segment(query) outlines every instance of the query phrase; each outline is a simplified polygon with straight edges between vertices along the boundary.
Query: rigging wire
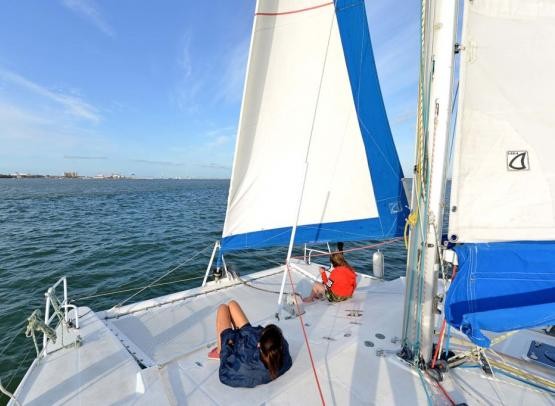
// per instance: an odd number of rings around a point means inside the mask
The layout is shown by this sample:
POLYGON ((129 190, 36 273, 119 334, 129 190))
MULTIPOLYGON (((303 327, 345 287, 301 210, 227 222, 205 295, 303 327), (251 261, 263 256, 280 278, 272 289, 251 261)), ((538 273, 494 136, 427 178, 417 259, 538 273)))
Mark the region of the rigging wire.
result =
POLYGON ((26 353, 22 360, 19 364, 17 368, 13 374, 12 374, 11 378, 6 386, 6 388, 9 388, 12 382, 19 372, 24 363, 28 360, 29 356, 29 355, 34 348, 32 346, 26 353))
POLYGON ((115 305, 109 310, 113 310, 116 308, 121 306, 145 290, 151 287, 156 283, 172 273, 178 269, 179 269, 188 263, 194 260, 212 246, 208 246, 203 249, 199 251, 194 255, 175 267, 171 269, 167 272, 155 280, 150 284, 144 287, 126 299, 115 305))
POLYGON ((26 326, 27 321, 26 319, 19 323, 18 323, 12 331, 16 331, 15 332, 9 343, 5 345, 1 353, 0 354, 0 360, 2 357, 10 347, 13 342, 18 338, 25 328, 26 326))
MULTIPOLYGON (((431 75, 428 71, 428 65, 425 58, 427 54, 425 48, 427 35, 430 31, 430 19, 427 12, 427 0, 422 0, 420 33, 421 41, 420 66, 418 94, 416 160, 413 184, 413 192, 415 207, 407 220, 408 224, 405 228, 405 233, 410 225, 419 235, 424 242, 425 236, 422 224, 425 224, 424 218, 420 220, 420 214, 426 215, 421 208, 422 201, 425 197, 422 192, 426 186, 423 180, 423 172, 425 168, 426 132, 428 117, 427 103, 429 99, 431 80, 431 75)), ((414 247, 409 246, 409 242, 406 238, 406 246, 408 250, 409 263, 413 264, 412 275, 409 279, 408 300, 405 301, 405 314, 412 314, 411 307, 413 303, 413 294, 415 293, 422 298, 422 272, 420 272, 422 257, 414 247), (414 284, 416 276, 418 280, 419 290, 415 292, 414 284)), ((418 352, 420 336, 420 319, 421 312, 420 299, 418 301, 415 324, 409 323, 409 317, 405 317, 403 323, 403 337, 407 338, 409 327, 412 326, 416 342, 412 343, 415 349, 414 360, 418 360, 418 352)), ((407 346, 405 341, 402 346, 407 346)))
MULTIPOLYGON (((72 303, 94 298, 113 295, 142 289, 142 287, 136 287, 134 288, 130 288, 112 291, 104 292, 97 294, 85 296, 70 300, 70 303, 72 303)), ((196 276, 198 277, 193 277, 182 279, 164 282, 150 285, 150 288, 171 284, 189 281, 194 280, 203 279, 204 276, 196 276)))
MULTIPOLYGON (((394 243, 398 241, 402 240, 403 237, 398 237, 378 243, 366 245, 365 246, 348 249, 345 249, 341 251, 335 251, 338 252, 347 253, 357 251, 368 249, 373 249, 385 245, 394 243)), ((312 258, 316 257, 329 256, 335 252, 330 253, 318 254, 312 254, 311 257, 312 258)), ((300 255, 296 256, 292 256, 291 258, 296 259, 303 259, 305 256, 300 255)))

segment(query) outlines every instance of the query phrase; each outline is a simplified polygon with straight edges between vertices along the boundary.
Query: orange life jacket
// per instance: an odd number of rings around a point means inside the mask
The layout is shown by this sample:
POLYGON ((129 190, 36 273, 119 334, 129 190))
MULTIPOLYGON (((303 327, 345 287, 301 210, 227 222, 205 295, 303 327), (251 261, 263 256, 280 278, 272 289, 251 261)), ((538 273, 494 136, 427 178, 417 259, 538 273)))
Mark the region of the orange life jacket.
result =
POLYGON ((338 266, 331 271, 329 279, 325 271, 321 271, 322 280, 326 287, 332 291, 336 296, 347 297, 351 297, 356 287, 356 275, 354 271, 345 266, 338 266))

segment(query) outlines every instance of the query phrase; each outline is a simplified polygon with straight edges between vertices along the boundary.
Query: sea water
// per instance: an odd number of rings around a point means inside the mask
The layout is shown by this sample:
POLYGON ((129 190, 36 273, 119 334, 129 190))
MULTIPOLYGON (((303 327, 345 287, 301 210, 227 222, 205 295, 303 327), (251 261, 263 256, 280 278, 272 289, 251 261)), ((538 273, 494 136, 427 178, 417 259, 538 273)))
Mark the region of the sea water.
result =
MULTIPOLYGON (((225 214, 229 184, 228 180, 115 180, 59 179, 0 179, 0 380, 13 391, 35 356, 32 340, 24 335, 25 321, 35 308, 44 313, 44 292, 62 276, 68 276, 69 298, 78 305, 88 306, 95 310, 105 310, 137 293, 137 288, 146 286, 167 273, 159 282, 165 284, 147 289, 133 297, 131 301, 137 301, 199 286, 207 266, 214 242, 221 236, 225 214)), ((282 264, 286 254, 286 247, 247 251, 226 255, 226 265, 242 275, 282 264)), ((385 279, 393 279, 404 275, 406 253, 402 240, 379 247, 385 255, 385 279)), ((372 249, 362 249, 345 254, 346 258, 360 273, 371 273, 372 249)), ((345 243, 345 250, 367 246, 374 242, 345 243)), ((0 405, 8 400, 0 394, 0 405)), ((293 254, 302 256, 302 250, 298 249, 293 254)))

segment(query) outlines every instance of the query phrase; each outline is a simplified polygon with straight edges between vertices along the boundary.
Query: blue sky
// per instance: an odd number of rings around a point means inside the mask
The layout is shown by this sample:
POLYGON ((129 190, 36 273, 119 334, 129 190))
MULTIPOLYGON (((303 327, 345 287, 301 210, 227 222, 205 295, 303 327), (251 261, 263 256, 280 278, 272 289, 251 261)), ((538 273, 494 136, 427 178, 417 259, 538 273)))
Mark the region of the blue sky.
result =
MULTIPOLYGON (((188 0, 141 1, 127 0, 110 1, 80 0, 22 1, 2 2, 0 9, 0 156, 0 173, 26 173, 61 174, 65 171, 75 171, 83 175, 119 173, 141 177, 183 177, 228 178, 230 174, 255 2, 251 0, 192 1, 188 0)), ((405 172, 410 175, 413 158, 419 43, 419 2, 406 0, 373 0, 366 3, 370 29, 382 90, 395 140, 405 172)))

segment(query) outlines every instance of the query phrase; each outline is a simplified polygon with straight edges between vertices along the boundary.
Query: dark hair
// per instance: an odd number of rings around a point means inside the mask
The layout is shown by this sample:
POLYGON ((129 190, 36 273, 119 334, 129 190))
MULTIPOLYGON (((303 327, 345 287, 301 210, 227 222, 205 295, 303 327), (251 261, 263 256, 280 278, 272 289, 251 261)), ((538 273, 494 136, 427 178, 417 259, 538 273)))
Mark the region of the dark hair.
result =
POLYGON ((352 270, 352 268, 348 262, 346 260, 341 252, 335 252, 330 255, 330 261, 334 267, 343 266, 344 266, 352 270))
POLYGON ((263 329, 259 340, 261 359, 263 363, 269 371, 270 376, 272 380, 278 377, 279 370, 283 365, 283 356, 284 338, 281 329, 277 326, 273 324, 269 324, 263 329))

